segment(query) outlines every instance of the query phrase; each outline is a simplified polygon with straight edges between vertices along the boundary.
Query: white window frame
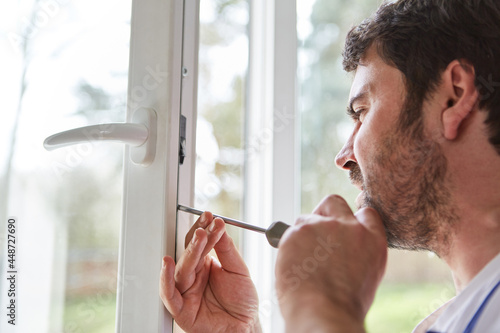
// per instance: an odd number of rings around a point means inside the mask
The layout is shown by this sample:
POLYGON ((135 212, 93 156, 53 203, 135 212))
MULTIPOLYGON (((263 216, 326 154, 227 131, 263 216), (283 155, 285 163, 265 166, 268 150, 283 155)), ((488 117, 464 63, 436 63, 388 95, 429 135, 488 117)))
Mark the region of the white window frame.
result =
MULTIPOLYGON (((296 21, 296 2, 288 0, 252 0, 250 18, 250 43, 248 105, 246 124, 245 197, 245 219, 266 228, 272 221, 279 220, 293 224, 299 212, 300 202, 300 175, 299 124, 296 105, 297 97, 297 44, 296 21)), ((244 258, 249 267, 259 295, 260 305, 260 320, 264 332, 284 332, 284 326, 274 289, 274 267, 277 251, 269 246, 263 237, 245 232, 243 242, 244 258)))
POLYGON ((177 204, 178 196, 188 204, 192 202, 194 174, 194 159, 187 157, 182 167, 178 165, 180 115, 182 106, 184 115, 189 119, 187 129, 187 150, 193 151, 194 140, 196 93, 197 31, 198 4, 196 0, 169 0, 165 1, 143 0, 133 0, 132 7, 127 122, 138 107, 153 108, 157 114, 157 143, 154 161, 147 167, 134 164, 129 157, 129 149, 125 150, 124 174, 123 224, 121 228, 116 319, 116 332, 173 332, 173 320, 164 307, 159 297, 158 281, 162 258, 165 254, 176 257, 176 235, 185 233, 188 226, 182 223, 177 230, 177 204), (183 61, 189 75, 189 67, 193 68, 193 76, 182 76, 183 61), (183 184, 182 191, 177 191, 179 181, 183 184), (183 26, 190 23, 189 29, 183 26))
MULTIPOLYGON (((132 12, 128 105, 128 119, 137 107, 155 108, 158 118, 158 133, 156 155, 152 164, 147 167, 134 165, 128 158, 129 150, 125 154, 123 217, 120 248, 116 332, 173 332, 173 321, 158 297, 158 280, 162 256, 167 254, 178 258, 183 249, 183 239, 189 227, 188 217, 180 214, 177 222, 177 202, 191 205, 194 201, 194 178, 199 15, 199 0, 171 0, 160 2, 149 0, 133 0, 132 12), (178 167, 179 125, 181 112, 187 119, 187 134, 186 159, 182 166, 178 167), (137 102, 138 93, 153 68, 167 74, 154 90, 150 90, 137 102)), ((244 219, 267 227, 274 219, 293 223, 299 208, 299 182, 298 123, 296 113, 297 86, 296 74, 297 62, 296 1, 280 0, 251 0, 248 97, 246 132, 245 188, 244 219)), ((266 242, 264 236, 244 233, 243 252, 258 290, 261 303, 260 318, 265 332, 284 331, 274 290, 274 264, 276 253, 266 242)))

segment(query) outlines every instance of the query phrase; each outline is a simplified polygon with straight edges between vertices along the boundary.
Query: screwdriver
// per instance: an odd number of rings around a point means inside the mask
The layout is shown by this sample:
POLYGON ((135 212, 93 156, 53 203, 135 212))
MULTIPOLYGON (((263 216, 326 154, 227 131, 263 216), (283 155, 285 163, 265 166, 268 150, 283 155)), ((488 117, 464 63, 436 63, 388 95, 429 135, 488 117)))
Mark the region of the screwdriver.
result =
MULTIPOLYGON (((245 229, 265 234, 268 241, 271 246, 277 248, 280 240, 285 231, 291 226, 281 221, 276 221, 271 224, 267 229, 249 224, 238 220, 214 214, 213 215, 214 218, 217 217, 222 219, 225 223, 245 229)), ((178 204, 180 205, 177 206, 178 210, 197 215, 201 216, 205 211, 178 204)))

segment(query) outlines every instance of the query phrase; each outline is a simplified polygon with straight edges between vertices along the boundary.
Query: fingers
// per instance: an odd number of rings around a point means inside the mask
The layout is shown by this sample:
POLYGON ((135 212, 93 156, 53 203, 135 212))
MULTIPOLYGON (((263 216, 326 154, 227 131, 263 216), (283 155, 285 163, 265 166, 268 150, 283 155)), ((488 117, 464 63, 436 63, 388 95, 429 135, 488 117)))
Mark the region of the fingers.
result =
POLYGON ((210 212, 204 212, 200 217, 190 229, 188 232, 185 237, 185 247, 186 249, 191 240, 196 229, 201 228, 205 229, 210 223, 213 219, 212 213, 210 212))
POLYGON ((205 230, 206 231, 208 236, 208 239, 207 243, 203 252, 203 257, 207 254, 213 249, 216 244, 225 233, 225 222, 220 218, 215 218, 208 226, 205 230))
POLYGON ((300 225, 314 223, 322 221, 332 220, 336 220, 340 222, 349 223, 356 222, 354 215, 352 211, 346 201, 341 197, 337 195, 331 195, 324 198, 313 211, 313 213, 308 215, 302 215, 296 220, 295 225, 300 225))
MULTIPOLYGON (((335 220, 339 222, 348 223, 355 223, 356 221, 355 217, 352 211, 346 201, 341 197, 337 195, 329 195, 323 199, 313 211, 313 213, 308 215, 302 215, 296 220, 295 225, 298 226, 307 224, 316 223, 323 221, 331 221, 335 220)), ((285 237, 288 231, 292 231, 291 227, 285 234, 282 238, 285 237)))
POLYGON ((370 207, 360 209, 355 215, 357 220, 362 224, 369 230, 385 237, 385 229, 384 225, 380 216, 376 210, 370 207))
MULTIPOLYGON (((352 223, 360 223, 367 229, 380 235, 385 235, 385 229, 382 221, 377 211, 370 207, 366 207, 359 210, 354 214, 345 200, 341 197, 337 195, 330 195, 323 199, 321 203, 316 207, 313 213, 319 215, 335 219, 341 222, 352 223)), ((307 223, 307 221, 312 218, 306 216, 303 220, 307 223)))
MULTIPOLYGON (((206 229, 199 228, 194 230, 192 239, 188 244, 176 267, 175 276, 176 286, 181 294, 191 287, 192 287, 196 279, 196 274, 200 271, 203 266, 205 261, 205 257, 219 240, 225 231, 225 223, 220 218, 216 218, 210 223, 206 229)), ((211 214, 203 214, 207 217, 211 217, 211 214)), ((207 222, 202 221, 201 225, 207 222)))
POLYGON ((242 275, 249 276, 249 272, 247 267, 244 261, 236 247, 233 241, 225 231, 217 244, 216 244, 214 248, 217 254, 217 256, 224 270, 234 273, 242 275))
POLYGON ((332 218, 337 219, 343 222, 347 222, 351 220, 354 216, 352 211, 346 201, 341 197, 337 195, 329 195, 321 201, 319 205, 314 209, 313 214, 331 217, 332 218))
POLYGON ((354 214, 345 200, 341 197, 337 195, 332 195, 325 197, 315 209, 311 215, 303 215, 298 218, 296 222, 296 225, 315 223, 325 220, 334 220, 345 223, 360 223, 367 229, 372 232, 385 237, 385 228, 378 212, 374 209, 370 207, 366 207, 361 209, 354 214))
POLYGON ((160 296, 163 303, 169 312, 175 317, 179 314, 182 309, 183 305, 183 300, 180 292, 176 289, 174 276, 175 268, 175 263, 172 257, 167 256, 163 258, 162 267, 160 274, 160 286, 159 284, 160 296))
POLYGON ((176 286, 182 295, 194 282, 196 277, 196 269, 202 257, 203 251, 207 242, 207 234, 202 228, 195 230, 193 237, 178 262, 175 272, 175 276, 176 286))

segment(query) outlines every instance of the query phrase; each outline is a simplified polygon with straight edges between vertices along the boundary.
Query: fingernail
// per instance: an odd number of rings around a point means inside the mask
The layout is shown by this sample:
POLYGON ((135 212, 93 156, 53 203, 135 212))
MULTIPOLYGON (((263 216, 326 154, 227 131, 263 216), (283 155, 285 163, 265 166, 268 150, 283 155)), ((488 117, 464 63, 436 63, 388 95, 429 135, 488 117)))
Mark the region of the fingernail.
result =
POLYGON ((211 233, 212 232, 216 229, 215 219, 210 225, 208 229, 211 233))
POLYGON ((162 260, 162 268, 165 268, 166 266, 166 261, 164 257, 162 260))
POLYGON ((191 241, 193 244, 196 244, 198 240, 198 237, 196 231, 197 231, 196 229, 193 235, 193 237, 191 241))
POLYGON ((208 220, 205 214, 204 213, 201 217, 199 225, 202 227, 205 227, 208 222, 208 220))

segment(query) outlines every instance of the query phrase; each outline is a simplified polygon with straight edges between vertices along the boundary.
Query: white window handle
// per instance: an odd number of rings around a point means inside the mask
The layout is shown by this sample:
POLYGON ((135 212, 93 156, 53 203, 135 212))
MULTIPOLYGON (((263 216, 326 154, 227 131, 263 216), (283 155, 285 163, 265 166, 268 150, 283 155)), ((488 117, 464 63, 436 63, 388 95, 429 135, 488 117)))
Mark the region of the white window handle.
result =
POLYGON ((130 153, 133 162, 144 166, 151 164, 154 159, 156 150, 156 138, 157 134, 156 113, 153 109, 141 108, 134 112, 132 119, 132 123, 115 123, 95 125, 78 128, 58 133, 47 137, 44 141, 44 147, 48 150, 52 150, 70 145, 87 142, 98 141, 106 141, 121 142, 131 146, 130 153))

